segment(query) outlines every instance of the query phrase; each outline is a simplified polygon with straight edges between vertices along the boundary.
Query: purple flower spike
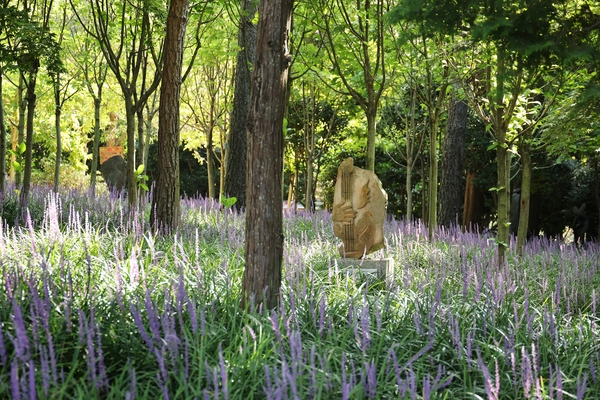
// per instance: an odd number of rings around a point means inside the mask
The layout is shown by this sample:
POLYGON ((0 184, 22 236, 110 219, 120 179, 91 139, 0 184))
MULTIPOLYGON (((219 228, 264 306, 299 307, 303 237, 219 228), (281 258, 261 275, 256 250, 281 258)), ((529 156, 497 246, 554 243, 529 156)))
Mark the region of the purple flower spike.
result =
POLYGON ((584 398, 587 387, 586 388, 587 380, 587 373, 583 373, 583 378, 579 377, 578 376, 577 383, 577 389, 576 396, 577 400, 583 400, 584 398))
POLYGON ((18 361, 16 357, 12 362, 11 365, 11 376, 10 380, 12 399, 15 400, 20 400, 21 398, 21 394, 19 382, 18 371, 18 361))
POLYGON ((227 371, 222 351, 221 344, 219 344, 219 362, 220 368, 221 382, 223 394, 225 400, 229 400, 228 387, 228 382, 227 371))

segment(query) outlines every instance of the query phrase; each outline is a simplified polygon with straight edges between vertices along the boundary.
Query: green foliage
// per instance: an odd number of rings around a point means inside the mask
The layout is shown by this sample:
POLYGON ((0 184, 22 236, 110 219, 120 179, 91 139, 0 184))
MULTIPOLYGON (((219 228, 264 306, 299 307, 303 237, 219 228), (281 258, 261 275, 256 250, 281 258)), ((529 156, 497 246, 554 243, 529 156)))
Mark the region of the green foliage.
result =
POLYGON ((138 188, 142 189, 147 192, 148 192, 149 189, 147 185, 148 180, 148 176, 144 173, 144 168, 145 168, 143 164, 142 164, 137 167, 137 168, 135 172, 136 183, 138 187, 138 188))
POLYGON ((422 32, 429 37, 439 34, 455 36, 466 30, 470 31, 472 39, 478 42, 492 42, 505 46, 506 50, 520 55, 532 65, 548 58, 552 50, 557 51, 552 38, 555 33, 554 28, 559 20, 559 8, 565 1, 528 0, 524 1, 466 0, 453 0, 451 4, 443 0, 404 0, 389 13, 392 22, 409 21, 420 27, 408 33, 422 32))
POLYGON ((7 153, 15 157, 15 160, 12 165, 13 169, 16 173, 22 173, 23 169, 23 168, 22 164, 26 149, 26 145, 23 141, 22 143, 20 143, 16 150, 8 149, 7 148, 7 153))
POLYGON ((221 195, 221 199, 220 200, 222 205, 227 209, 231 208, 237 202, 237 198, 235 197, 228 197, 221 195))

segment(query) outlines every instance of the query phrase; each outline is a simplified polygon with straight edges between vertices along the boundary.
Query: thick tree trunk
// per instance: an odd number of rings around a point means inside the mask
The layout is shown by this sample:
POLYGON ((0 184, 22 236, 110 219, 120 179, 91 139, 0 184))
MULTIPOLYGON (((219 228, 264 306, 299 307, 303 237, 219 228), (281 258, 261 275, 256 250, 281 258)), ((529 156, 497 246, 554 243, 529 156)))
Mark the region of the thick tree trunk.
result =
POLYGON ((264 0, 260 2, 257 53, 253 74, 250 108, 248 119, 247 200, 245 233, 246 237, 245 256, 245 267, 242 285, 242 306, 247 308, 253 300, 255 305, 261 304, 270 309, 275 308, 279 301, 283 252, 282 201, 283 140, 283 121, 288 80, 288 73, 291 57, 288 51, 293 0, 264 0))
POLYGON ((463 158, 467 120, 467 113, 468 107, 465 101, 452 98, 448 114, 448 118, 443 146, 441 166, 440 192, 439 201, 439 224, 443 226, 448 227, 455 223, 462 220, 461 215, 463 197, 463 158))
POLYGON ((189 0, 171 0, 167 22, 167 30, 164 51, 164 63, 160 99, 158 141, 158 173, 151 214, 151 224, 157 229, 168 231, 178 228, 180 220, 179 150, 179 105, 181 82, 182 60, 184 45, 184 39, 187 22, 189 0))
POLYGON ((100 132, 100 115, 101 99, 101 95, 97 96, 99 97, 94 98, 94 127, 93 150, 91 170, 91 177, 90 186, 93 196, 95 196, 96 190, 96 182, 97 172, 99 164, 99 154, 100 132))
POLYGON ((32 158, 33 136, 34 132, 33 125, 35 113, 36 99, 37 97, 35 92, 37 76, 37 71, 36 71, 29 74, 26 99, 27 101, 26 140, 25 138, 26 147, 24 172, 23 177, 23 183, 20 195, 20 206, 24 208, 28 205, 31 182, 32 166, 32 158))
POLYGON ((523 247, 527 239, 530 210, 531 181, 532 173, 532 165, 529 141, 531 137, 531 132, 529 129, 520 137, 520 143, 522 170, 521 194, 520 198, 519 217, 519 222, 517 234, 517 254, 522 255, 523 253, 523 247))
POLYGON ((462 227, 463 231, 470 231, 479 227, 481 227, 482 221, 483 199, 480 189, 476 187, 474 183, 475 175, 472 173, 468 173, 465 188, 462 223, 462 227))
POLYGON ((233 107, 230 119, 230 127, 227 142, 227 148, 225 170, 224 195, 237 198, 236 206, 242 208, 246 206, 246 170, 247 138, 246 125, 250 101, 251 73, 250 66, 254 63, 256 50, 257 31, 253 21, 258 5, 258 0, 244 0, 239 24, 238 43, 240 50, 237 55, 235 77, 233 107))
POLYGON ((5 122, 5 118, 3 96, 2 88, 3 82, 3 72, 0 67, 0 192, 4 192, 5 185, 6 165, 6 146, 7 132, 5 122))

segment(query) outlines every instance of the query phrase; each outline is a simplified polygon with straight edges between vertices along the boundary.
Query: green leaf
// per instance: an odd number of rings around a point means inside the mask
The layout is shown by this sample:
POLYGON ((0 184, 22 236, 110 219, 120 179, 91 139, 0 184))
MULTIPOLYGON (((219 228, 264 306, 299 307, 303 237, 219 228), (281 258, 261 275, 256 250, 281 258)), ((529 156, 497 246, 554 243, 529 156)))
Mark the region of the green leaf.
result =
POLYGON ((24 154, 26 150, 26 146, 25 142, 22 142, 19 144, 18 151, 19 152, 21 156, 22 155, 24 154))
POLYGON ((144 165, 142 164, 140 164, 137 169, 136 172, 137 175, 141 175, 144 171, 144 165))
POLYGON ((232 197, 228 198, 222 195, 221 197, 221 201, 222 205, 226 208, 230 208, 232 206, 236 203, 237 199, 236 197, 232 197))

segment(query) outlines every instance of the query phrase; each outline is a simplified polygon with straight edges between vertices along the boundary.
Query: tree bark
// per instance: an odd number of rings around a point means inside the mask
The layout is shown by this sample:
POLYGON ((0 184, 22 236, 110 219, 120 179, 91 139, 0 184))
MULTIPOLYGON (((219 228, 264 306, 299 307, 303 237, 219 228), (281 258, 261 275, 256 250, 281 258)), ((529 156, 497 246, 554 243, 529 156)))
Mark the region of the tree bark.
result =
POLYGON ((130 90, 123 88, 123 94, 125 102, 126 120, 127 152, 127 193, 128 203, 130 208, 135 208, 137 203, 137 192, 135 160, 135 130, 136 126, 135 123, 136 113, 134 107, 134 103, 133 96, 130 90))
POLYGON ((481 191, 474 185, 475 174, 468 172, 465 188, 462 223, 462 227, 463 231, 470 231, 472 230, 477 231, 477 229, 481 228, 482 221, 483 199, 484 201, 481 191))
POLYGON ((208 179, 208 197, 212 198, 216 198, 215 189, 214 169, 214 165, 213 150, 214 152, 213 143, 213 138, 214 126, 212 122, 212 113, 210 117, 211 121, 207 130, 206 149, 207 175, 208 179))
POLYGON ((0 67, 0 192, 4 192, 5 185, 6 165, 6 144, 7 132, 5 122, 4 104, 3 97, 2 87, 3 81, 3 71, 0 67))
POLYGON ((93 152, 92 158, 91 173, 91 178, 90 185, 93 197, 95 196, 96 190, 96 177, 99 164, 99 154, 100 132, 100 117, 101 97, 100 90, 98 96, 94 98, 94 125, 93 152))
POLYGON ((225 169, 224 195, 237 198, 236 206, 242 208, 246 206, 246 169, 247 139, 246 124, 249 110, 251 86, 251 71, 250 66, 254 63, 256 50, 257 28, 252 22, 257 9, 258 0, 244 0, 238 34, 238 43, 240 50, 237 55, 235 77, 233 107, 231 114, 226 156, 225 169))
POLYGON ((62 145, 61 118, 61 111, 60 86, 60 76, 58 73, 55 78, 54 87, 55 111, 55 122, 56 144, 55 166, 54 173, 54 182, 53 191, 58 194, 58 190, 60 182, 60 169, 61 165, 62 145))
POLYGON ((24 208, 28 205, 31 182, 32 164, 32 157, 33 135, 34 132, 33 125, 35 114, 35 109, 37 96, 36 95, 35 90, 37 78, 37 69, 29 73, 29 77, 26 84, 27 90, 26 98, 27 102, 26 133, 26 137, 25 141, 26 145, 24 170, 23 177, 23 183, 20 195, 20 206, 24 208))
MULTIPOLYGON (((138 107, 136 111, 137 123, 137 138, 136 161, 137 166, 144 164, 145 152, 145 123, 144 112, 145 104, 143 104, 138 107)), ((142 87, 142 91, 144 90, 142 87)))
MULTIPOLYGON (((19 74, 18 98, 19 108, 18 110, 19 116, 18 122, 17 149, 20 144, 24 142, 25 138, 26 110, 27 108, 27 100, 23 96, 24 92, 26 91, 25 82, 22 74, 19 74)), ((22 184, 22 172, 15 172, 15 186, 18 187, 22 184)), ((23 159, 18 162, 22 163, 23 159)), ((12 161, 16 161, 14 158, 12 161)))
POLYGON ((520 138, 520 144, 522 168, 521 194, 520 198, 519 217, 519 221, 517 235, 517 254, 521 256, 523 253, 523 247, 527 239, 530 210, 531 182, 532 172, 531 151, 529 141, 531 138, 531 129, 527 129, 520 138))
POLYGON ((467 114, 468 106, 466 101, 452 98, 448 114, 448 118, 442 154, 439 205, 439 224, 449 228, 452 224, 462 220, 461 214, 463 195, 463 185, 462 181, 463 173, 463 159, 467 121, 467 114))
POLYGON ((282 201, 283 145, 283 120, 287 95, 288 75, 291 58, 289 51, 289 40, 293 0, 264 0, 260 2, 257 53, 253 71, 250 110, 248 117, 247 187, 245 264, 242 286, 242 307, 248 307, 253 300, 255 305, 263 304, 269 309, 276 307, 279 301, 283 252, 282 201))
POLYGON ((158 166, 156 186, 153 201, 150 221, 154 228, 169 231, 177 228, 180 221, 179 151, 179 103, 181 83, 182 61, 184 46, 184 38, 186 30, 189 0, 171 0, 167 22, 167 31, 165 40, 164 55, 165 59, 162 75, 162 82, 160 98, 158 141, 158 166))

